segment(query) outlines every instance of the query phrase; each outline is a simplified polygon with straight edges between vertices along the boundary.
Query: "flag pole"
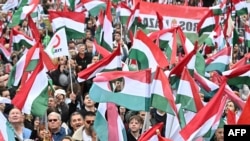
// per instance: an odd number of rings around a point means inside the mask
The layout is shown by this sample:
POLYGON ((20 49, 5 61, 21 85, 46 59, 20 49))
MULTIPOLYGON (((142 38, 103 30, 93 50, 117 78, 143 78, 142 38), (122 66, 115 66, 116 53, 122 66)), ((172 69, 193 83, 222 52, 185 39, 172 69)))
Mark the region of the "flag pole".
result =
POLYGON ((75 93, 73 92, 73 88, 72 75, 71 64, 70 63, 71 59, 71 55, 69 55, 69 62, 68 63, 69 67, 69 71, 70 81, 71 93, 75 93))
POLYGON ((142 129, 141 134, 143 134, 146 130, 146 124, 149 118, 149 112, 146 112, 145 119, 144 120, 142 129))

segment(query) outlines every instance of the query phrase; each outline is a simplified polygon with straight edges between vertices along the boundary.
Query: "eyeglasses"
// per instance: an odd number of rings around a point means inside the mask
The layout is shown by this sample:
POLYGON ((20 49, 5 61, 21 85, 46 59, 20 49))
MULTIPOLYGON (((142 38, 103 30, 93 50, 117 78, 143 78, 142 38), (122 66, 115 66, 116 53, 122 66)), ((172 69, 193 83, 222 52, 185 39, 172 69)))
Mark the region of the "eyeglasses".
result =
POLYGON ((57 119, 51 119, 47 120, 50 122, 54 121, 55 122, 59 120, 57 119))
POLYGON ((86 123, 89 124, 93 124, 94 122, 94 120, 86 120, 86 123))

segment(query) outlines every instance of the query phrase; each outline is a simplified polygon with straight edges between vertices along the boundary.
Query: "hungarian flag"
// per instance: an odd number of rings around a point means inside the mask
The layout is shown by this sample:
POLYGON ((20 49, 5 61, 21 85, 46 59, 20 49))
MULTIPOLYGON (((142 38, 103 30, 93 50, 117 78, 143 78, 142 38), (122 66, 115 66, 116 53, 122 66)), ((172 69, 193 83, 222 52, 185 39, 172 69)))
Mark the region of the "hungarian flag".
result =
POLYGON ((179 86, 177 90, 176 98, 175 103, 180 103, 182 104, 182 108, 188 111, 191 111, 195 113, 199 112, 203 107, 203 105, 200 98, 199 93, 198 87, 197 85, 189 73, 189 72, 185 66, 182 74, 180 82, 179 81, 179 86))
POLYGON ((172 64, 176 63, 176 59, 177 49, 176 35, 177 27, 173 27, 175 28, 161 30, 153 32, 148 37, 154 41, 158 41, 158 46, 162 49, 164 49, 166 55, 171 64, 172 64))
POLYGON ((18 9, 14 14, 12 17, 12 22, 7 26, 12 27, 16 26, 21 23, 21 21, 25 19, 25 17, 26 19, 28 15, 34 11, 38 4, 39 4, 40 0, 32 0, 30 4, 26 6, 20 7, 18 9))
POLYGON ((96 119, 93 126, 99 139, 102 139, 102 141, 127 141, 126 130, 124 126, 123 122, 120 116, 119 117, 117 106, 113 103, 99 103, 98 108, 96 114, 96 119))
POLYGON ((139 111, 141 110, 145 111, 149 111, 150 103, 150 97, 151 99, 150 93, 151 73, 150 69, 144 69, 146 70, 138 71, 120 71, 104 72, 98 75, 93 79, 93 83, 91 88, 90 89, 89 94, 91 99, 96 102, 112 102, 116 104, 127 108, 131 110, 139 111), (127 99, 125 100, 120 100, 122 99, 127 99))
POLYGON ((222 104, 224 107, 226 100, 222 100, 226 82, 224 81, 221 86, 220 88, 213 98, 208 102, 206 106, 199 111, 195 116, 180 132, 180 133, 184 140, 189 141, 191 141, 203 136, 207 133, 214 124, 218 121, 218 117, 221 117, 222 111, 219 111, 222 104))
POLYGON ((174 115, 167 113, 166 112, 167 116, 165 127, 166 127, 165 132, 165 137, 166 137, 174 141, 184 141, 182 137, 179 132, 186 124, 186 122, 187 122, 184 114, 184 110, 181 105, 182 104, 176 104, 177 109, 178 113, 178 117, 177 115, 174 115))
POLYGON ((201 94, 202 93, 206 96, 204 97, 209 97, 209 98, 213 97, 213 96, 219 88, 219 86, 206 78, 202 76, 198 73, 195 70, 194 73, 194 78, 196 82, 200 87, 201 94))
POLYGON ((246 64, 248 65, 243 66, 230 70, 226 71, 222 73, 223 75, 224 76, 228 78, 227 81, 228 84, 231 85, 236 85, 234 86, 241 84, 245 84, 250 85, 250 64, 246 64))
POLYGON ((0 129, 0 140, 3 141, 15 141, 15 132, 13 127, 12 126, 3 114, 4 113, 0 112, 0 122, 1 120, 0 124, 1 128, 0 129))
POLYGON ((105 10, 106 8, 106 2, 103 0, 81 0, 84 6, 87 10, 88 12, 89 10, 90 15, 94 17, 97 16, 98 16, 98 15, 101 10, 105 10))
POLYGON ((248 48, 250 47, 250 30, 249 26, 245 26, 245 43, 248 48))
POLYGON ((250 116, 249 112, 250 108, 250 98, 248 97, 247 101, 239 118, 237 123, 238 125, 242 124, 245 125, 249 125, 250 123, 250 116))
POLYGON ((85 20, 85 16, 83 13, 73 12, 63 12, 53 11, 49 11, 49 19, 51 23, 53 31, 55 32, 56 31, 60 29, 58 28, 65 27, 66 29, 66 33, 68 38, 71 39, 78 39, 82 38, 85 33, 84 28, 85 30, 85 23, 84 25, 85 20))
POLYGON ((47 69, 44 65, 44 63, 42 57, 40 56, 39 62, 34 70, 31 74, 27 79, 24 84, 22 84, 19 90, 15 96, 12 101, 12 104, 22 111, 23 112, 27 114, 31 114, 37 116, 43 116, 45 113, 47 109, 48 102, 48 82, 47 69))
POLYGON ((61 28, 60 30, 56 31, 56 32, 51 39, 45 50, 46 53, 52 58, 54 58, 64 56, 69 56, 68 46, 67 41, 66 33, 65 32, 65 28, 61 28))
POLYGON ((31 0, 20 0, 18 6, 18 7, 22 7, 26 5, 28 5, 33 1, 31 0))
POLYGON ((240 16, 244 15, 248 15, 248 9, 246 1, 240 0, 232 0, 232 2, 234 6, 236 11, 236 15, 240 16))
POLYGON ((13 50, 18 51, 20 51, 22 47, 30 48, 35 44, 35 40, 21 32, 13 28, 11 32, 12 32, 12 36, 13 50))
POLYGON ((175 103, 174 97, 172 93, 171 87, 170 85, 167 77, 161 68, 157 67, 156 73, 155 74, 155 78, 154 78, 152 83, 151 88, 152 107, 159 109, 162 111, 175 115, 177 115, 177 109, 175 103))
POLYGON ((234 69, 245 65, 248 64, 249 64, 250 54, 250 53, 246 53, 243 58, 242 58, 235 63, 230 67, 230 69, 234 69))
POLYGON ((209 10, 205 16, 204 14, 204 16, 200 21, 197 26, 197 31, 200 37, 203 33, 208 32, 212 32, 215 27, 215 24, 216 26, 219 22, 219 16, 214 15, 213 11, 211 10, 209 10))
POLYGON ((214 6, 208 8, 212 10, 214 15, 221 15, 225 13, 226 9, 227 0, 220 0, 222 1, 218 4, 214 6))
POLYGON ((138 140, 139 141, 170 141, 172 140, 162 137, 160 133, 164 125, 163 122, 161 122, 156 124, 151 128, 147 130, 147 131, 142 134, 138 140))
POLYGON ((78 73, 78 82, 82 82, 85 81, 94 77, 99 73, 105 71, 117 70, 122 68, 121 53, 119 48, 111 54, 102 59, 98 62, 85 69, 78 73))
POLYGON ((23 76, 24 71, 25 72, 29 72, 32 71, 36 68, 39 58, 39 50, 37 49, 36 51, 35 49, 33 53, 32 51, 34 50, 30 50, 22 56, 14 66, 11 71, 9 77, 8 82, 7 84, 8 88, 18 87, 23 76), (29 61, 29 65, 26 66, 28 68, 25 68, 26 63, 29 61))
POLYGON ((5 57, 5 60, 10 61, 11 59, 11 54, 0 42, 0 49, 1 59, 4 59, 5 57))
POLYGON ((178 28, 177 32, 178 32, 180 39, 182 45, 185 53, 186 54, 190 53, 195 47, 194 46, 192 43, 186 36, 181 28, 178 28))
POLYGON ((131 14, 128 19, 127 22, 126 26, 128 30, 129 31, 133 34, 135 34, 137 31, 138 27, 142 28, 140 29, 145 29, 146 27, 145 23, 144 25, 140 16, 140 3, 139 1, 131 12, 131 14))
POLYGON ((12 69, 10 73, 7 85, 8 88, 16 88, 20 85, 21 79, 25 79, 26 80, 28 75, 25 74, 32 73, 32 71, 34 71, 37 66, 38 63, 40 58, 40 53, 42 57, 44 61, 43 61, 46 66, 48 70, 52 70, 56 68, 53 64, 51 59, 49 57, 44 51, 43 49, 36 48, 36 47, 38 43, 36 43, 35 46, 34 46, 27 51, 18 61, 12 69))
POLYGON ((109 0, 107 2, 107 7, 106 12, 104 17, 103 28, 103 37, 102 46, 106 48, 107 50, 112 51, 113 49, 113 31, 112 20, 111 5, 111 1, 109 0))
POLYGON ((158 65, 161 68, 165 68, 169 65, 167 59, 160 49, 160 48, 155 45, 152 40, 143 33, 143 31, 139 30, 136 34, 136 38, 135 38, 132 46, 129 52, 129 56, 128 57, 129 59, 133 59, 137 61, 138 66, 140 70, 148 68, 151 68, 153 73, 154 72, 155 72, 158 65))
POLYGON ((205 43, 207 46, 214 47, 218 48, 220 50, 225 47, 226 43, 226 41, 222 30, 220 25, 216 25, 215 29, 211 32, 207 39, 205 39, 205 43))
POLYGON ((118 4, 117 10, 116 8, 116 12, 119 17, 119 19, 122 25, 126 25, 127 22, 129 17, 130 16, 132 11, 126 4, 127 3, 121 2, 118 4))
POLYGON ((228 70, 230 61, 231 53, 231 47, 226 47, 224 48, 215 54, 210 57, 206 59, 206 67, 205 69, 207 72, 216 71, 216 70, 220 72, 224 72, 224 71, 228 70))

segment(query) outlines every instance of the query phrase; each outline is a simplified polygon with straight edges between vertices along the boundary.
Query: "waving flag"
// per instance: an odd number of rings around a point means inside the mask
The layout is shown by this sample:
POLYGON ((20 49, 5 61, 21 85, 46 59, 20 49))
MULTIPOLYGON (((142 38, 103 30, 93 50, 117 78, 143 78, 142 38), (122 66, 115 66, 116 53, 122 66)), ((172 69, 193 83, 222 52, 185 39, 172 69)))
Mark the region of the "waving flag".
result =
POLYGON ((1 120, 0 124, 1 128, 0 129, 0 140, 3 141, 15 141, 15 136, 14 132, 15 133, 14 129, 11 124, 10 124, 6 118, 3 114, 4 113, 0 112, 0 122, 1 120))
POLYGON ((48 45, 45 50, 46 53, 52 58, 54 58, 64 56, 69 56, 68 46, 67 41, 66 33, 65 32, 65 28, 62 28, 56 32, 51 39, 48 45))
MULTIPOLYGON (((47 69, 44 65, 44 63, 42 59, 42 56, 40 56, 39 62, 34 70, 31 74, 29 78, 25 81, 25 83, 21 85, 20 89, 15 96, 12 101, 13 106, 14 105, 25 113, 34 115, 38 116, 42 116, 44 115, 47 108, 48 102, 47 104, 48 98, 48 78, 46 73, 47 69)), ((40 50, 43 48, 36 48, 36 50, 40 50)))
POLYGON ((111 54, 104 58, 98 62, 85 69, 78 73, 78 81, 81 82, 85 81, 86 80, 90 79, 94 77, 99 73, 106 70, 107 71, 120 69, 122 68, 121 55, 119 47, 118 49, 111 54))
POLYGON ((98 110, 97 109, 96 119, 94 123, 94 128, 96 132, 99 139, 102 139, 102 141, 116 141, 114 140, 121 141, 127 141, 126 131, 122 120, 118 113, 117 107, 115 104, 111 103, 99 103, 98 110), (106 115, 105 113, 107 113, 107 117, 106 115))
POLYGON ((174 98, 172 92, 170 84, 169 84, 167 76, 164 73, 162 69, 158 67, 155 74, 155 77, 152 83, 151 89, 152 101, 152 107, 154 107, 168 113, 170 113, 174 115, 177 115, 177 109, 176 107, 174 98))
POLYGON ((85 33, 84 28, 85 30, 85 23, 84 25, 85 20, 85 16, 83 13, 73 12, 65 12, 49 11, 49 18, 51 22, 53 31, 55 32, 56 31, 60 29, 58 28, 64 27, 66 28, 66 32, 67 36, 71 39, 75 39, 82 38, 85 33))
POLYGON ((211 99, 207 105, 198 112, 195 116, 180 132, 181 135, 185 141, 191 141, 203 136, 207 133, 217 120, 218 119, 220 119, 222 112, 223 111, 219 108, 223 106, 224 106, 226 101, 225 98, 223 101, 223 96, 225 85, 226 84, 224 81, 223 83, 218 91, 215 96, 211 99))
POLYGON ((159 47, 158 47, 153 43, 151 39, 144 34, 143 31, 139 30, 136 34, 136 38, 135 38, 132 46, 129 52, 129 57, 130 59, 134 59, 137 61, 139 69, 141 69, 152 68, 152 72, 156 72, 155 71, 158 65, 161 68, 165 68, 168 66, 168 62, 167 59, 162 52, 159 47))
POLYGON ((119 71, 105 72, 98 75, 93 80, 93 84, 91 88, 90 89, 89 94, 91 99, 96 102, 112 102, 125 107, 132 110, 135 110, 140 111, 138 110, 148 111, 150 106, 150 87, 151 71, 148 69, 140 71, 119 71), (118 88, 117 82, 117 80, 120 85, 119 90, 115 89, 118 88), (116 86, 112 90, 112 84, 114 84, 115 82, 116 86), (125 100, 120 100, 122 99, 127 99, 125 100))
POLYGON ((208 72, 218 70, 216 71, 222 72, 228 70, 229 65, 230 61, 231 53, 231 47, 226 47, 224 48, 220 51, 218 52, 214 55, 206 59, 206 66, 205 70, 208 72))
POLYGON ((12 22, 9 26, 9 27, 13 27, 17 25, 23 20, 31 13, 32 13, 37 6, 39 4, 40 0, 32 0, 32 2, 27 6, 19 7, 17 11, 14 14, 12 18, 12 22))

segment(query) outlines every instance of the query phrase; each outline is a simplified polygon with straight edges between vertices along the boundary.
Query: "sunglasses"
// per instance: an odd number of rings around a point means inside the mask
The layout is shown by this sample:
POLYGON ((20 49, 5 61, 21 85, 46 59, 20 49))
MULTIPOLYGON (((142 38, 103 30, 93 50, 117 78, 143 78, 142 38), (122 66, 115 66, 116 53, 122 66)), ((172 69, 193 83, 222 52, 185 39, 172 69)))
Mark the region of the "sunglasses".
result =
POLYGON ((94 122, 94 120, 86 120, 86 123, 89 124, 93 124, 94 122))
POLYGON ((57 119, 51 119, 47 120, 50 122, 54 121, 55 122, 59 120, 57 119))

